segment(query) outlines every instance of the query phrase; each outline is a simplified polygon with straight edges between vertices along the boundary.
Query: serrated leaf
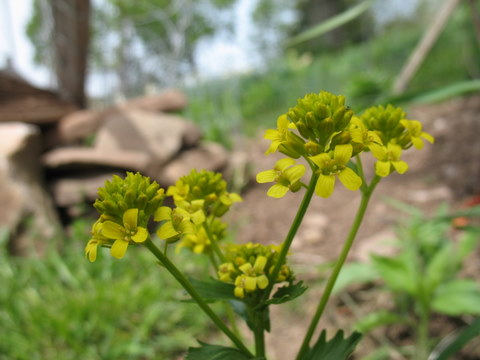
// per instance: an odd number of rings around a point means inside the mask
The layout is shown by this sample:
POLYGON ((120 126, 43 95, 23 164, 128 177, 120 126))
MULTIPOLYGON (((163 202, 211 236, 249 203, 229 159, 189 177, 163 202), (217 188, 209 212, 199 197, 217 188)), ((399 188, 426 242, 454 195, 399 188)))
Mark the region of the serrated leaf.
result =
POLYGON ((298 283, 285 286, 279 288, 272 297, 272 298, 264 302, 269 305, 272 304, 281 304, 286 302, 291 301, 301 295, 306 291, 308 287, 303 285, 303 281, 299 281, 298 283))
POLYGON ((412 267, 411 258, 405 253, 401 253, 397 258, 393 258, 375 255, 370 256, 374 267, 380 276, 384 281, 388 287, 395 291, 406 292, 409 294, 414 295, 416 291, 416 276, 415 271, 412 267))
POLYGON ((201 347, 189 348, 185 360, 223 360, 227 359, 232 360, 251 360, 253 359, 247 356, 237 349, 233 348, 216 345, 207 344, 199 341, 201 347))
POLYGON ((403 323, 406 321, 405 317, 393 312, 385 310, 381 310, 376 312, 371 313, 363 317, 355 323, 354 328, 359 331, 363 333, 367 333, 380 326, 403 323))
POLYGON ((439 250, 435 253, 430 261, 427 265, 425 272, 425 285, 427 288, 429 293, 434 291, 437 286, 442 283, 450 279, 454 274, 455 276, 455 271, 458 267, 457 259, 453 247, 451 243, 447 243, 439 250))
POLYGON ((234 285, 222 282, 218 280, 212 278, 205 280, 198 280, 191 278, 189 280, 192 285, 197 291, 206 301, 227 300, 233 300, 237 299, 234 295, 234 285))
POLYGON ((350 285, 354 284, 365 283, 373 281, 379 278, 377 271, 373 267, 371 263, 350 262, 344 265, 338 277, 333 290, 334 294, 339 292, 343 290, 350 285))
POLYGON ((480 287, 474 280, 462 279, 448 282, 438 287, 433 297, 431 305, 433 310, 445 314, 455 316, 467 314, 480 315, 480 287))
POLYGON ((301 360, 346 360, 353 352, 356 346, 361 339, 362 335, 357 332, 352 333, 349 337, 345 338, 342 330, 339 330, 331 340, 326 341, 326 331, 323 330, 314 346, 309 351, 301 360))

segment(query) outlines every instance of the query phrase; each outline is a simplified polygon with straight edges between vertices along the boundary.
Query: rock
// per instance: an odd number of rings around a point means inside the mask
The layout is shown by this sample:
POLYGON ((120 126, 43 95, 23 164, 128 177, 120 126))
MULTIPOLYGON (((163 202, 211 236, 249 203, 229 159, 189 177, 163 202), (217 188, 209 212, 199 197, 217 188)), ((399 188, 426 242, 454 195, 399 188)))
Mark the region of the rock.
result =
POLYGON ((61 145, 78 143, 84 140, 89 136, 93 135, 100 126, 105 113, 99 111, 89 110, 79 110, 81 111, 76 111, 61 118, 56 127, 46 135, 46 148, 52 148, 61 145))
POLYGON ((136 171, 147 171, 150 159, 147 154, 137 151, 129 150, 101 151, 95 148, 79 147, 66 147, 52 150, 46 153, 42 157, 42 162, 46 167, 57 171, 61 170, 90 169, 96 167, 102 167, 115 168, 136 171))
POLYGON ((182 110, 187 106, 187 99, 183 92, 176 90, 168 90, 156 95, 144 96, 128 100, 116 107, 122 110, 127 110, 134 109, 153 112, 166 112, 182 110))
POLYGON ((142 152, 150 157, 149 173, 157 173, 163 165, 175 156, 183 148, 195 146, 199 141, 201 137, 201 132, 198 127, 178 116, 163 114, 156 114, 148 112, 136 110, 126 110, 112 113, 106 118, 97 135, 94 146, 98 151, 105 152, 114 152, 120 150, 137 151, 142 152))
POLYGON ((172 185, 182 176, 187 175, 192 169, 214 171, 221 171, 226 166, 228 158, 227 152, 221 145, 214 143, 206 143, 196 148, 184 151, 180 155, 170 162, 157 174, 149 175, 152 177, 158 179, 158 182, 164 187, 172 185))
POLYGON ((105 185, 104 184, 106 180, 110 180, 114 174, 124 177, 126 173, 114 172, 92 172, 90 173, 67 177, 63 178, 59 178, 50 183, 50 187, 55 201, 58 206, 67 208, 70 207, 87 202, 92 203, 97 197, 97 189, 105 185))
POLYGON ((49 195, 44 186, 44 182, 40 159, 41 145, 40 131, 36 126, 20 123, 5 123, 0 125, 0 131, 2 138, 0 145, 0 200, 2 205, 0 209, 0 223, 7 228, 11 236, 9 245, 12 254, 25 254, 34 249, 40 252, 46 245, 47 241, 51 241, 57 234, 60 227, 58 215, 49 195))

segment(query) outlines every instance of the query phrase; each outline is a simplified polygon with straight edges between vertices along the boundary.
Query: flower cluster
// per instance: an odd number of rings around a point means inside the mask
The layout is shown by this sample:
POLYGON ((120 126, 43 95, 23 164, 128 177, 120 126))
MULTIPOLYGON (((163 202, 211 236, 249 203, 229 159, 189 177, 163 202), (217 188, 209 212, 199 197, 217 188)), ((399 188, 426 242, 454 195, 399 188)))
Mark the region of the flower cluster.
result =
MULTIPOLYGON (((220 265, 218 269, 218 276, 221 281, 228 283, 233 283, 235 286, 234 293, 236 297, 243 299, 248 299, 260 294, 262 290, 266 289, 270 282, 269 276, 272 272, 275 265, 278 260, 279 248, 275 246, 266 246, 259 244, 248 243, 243 245, 229 245, 226 257, 228 261, 220 265)), ((275 283, 286 281, 293 281, 293 276, 291 270, 286 264, 282 264, 281 268, 275 283)))
POLYGON ((194 169, 187 175, 179 179, 174 186, 170 186, 167 191, 167 196, 172 196, 175 206, 174 210, 168 207, 161 207, 155 214, 155 221, 164 221, 156 234, 171 243, 180 240, 177 250, 185 247, 196 253, 201 253, 210 251, 212 241, 218 242, 224 238, 226 233, 226 225, 220 219, 230 208, 235 202, 243 201, 237 193, 228 193, 226 183, 221 174, 203 170, 198 172, 194 169))
POLYGON ((96 260, 98 246, 110 247, 111 256, 122 259, 130 243, 143 243, 148 237, 147 225, 150 218, 162 204, 165 197, 164 191, 157 183, 138 173, 128 173, 124 179, 114 175, 112 181, 106 181, 105 186, 97 191, 99 198, 95 201, 94 206, 101 215, 92 228, 92 236, 85 249, 85 253, 91 262, 96 260))
POLYGON ((347 189, 354 191, 360 188, 363 181, 362 176, 352 165, 352 159, 364 151, 370 151, 376 159, 376 174, 381 177, 387 176, 395 170, 403 174, 409 166, 400 159, 402 150, 413 146, 419 149, 423 147, 422 138, 433 143, 433 137, 423 131, 420 121, 406 119, 404 111, 391 105, 372 107, 357 117, 345 104, 345 97, 322 91, 317 94, 308 94, 303 98, 298 100, 297 105, 277 119, 277 129, 270 129, 265 132, 265 138, 272 142, 266 152, 267 155, 278 151, 289 157, 276 162, 274 169, 261 172, 256 176, 259 183, 270 182, 276 183, 267 191, 269 196, 277 198, 283 197, 288 191, 297 192, 304 184, 300 181, 305 172, 305 166, 301 164, 296 165, 295 159, 303 158, 318 177, 314 193, 322 197, 328 197, 333 193, 337 177, 347 189))

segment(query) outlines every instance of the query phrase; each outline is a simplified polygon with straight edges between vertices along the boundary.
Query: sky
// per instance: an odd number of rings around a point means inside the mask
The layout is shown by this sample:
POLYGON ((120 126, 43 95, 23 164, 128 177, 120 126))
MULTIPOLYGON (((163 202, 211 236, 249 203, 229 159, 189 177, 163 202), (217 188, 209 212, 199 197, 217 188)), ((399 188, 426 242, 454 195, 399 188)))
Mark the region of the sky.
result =
MULTIPOLYGON (((33 49, 25 34, 25 30, 31 13, 33 0, 0 0, 0 68, 5 66, 7 57, 12 58, 15 70, 35 85, 42 87, 51 87, 54 83, 52 77, 47 70, 34 64, 33 60, 33 49)), ((255 60, 249 55, 250 51, 249 30, 251 26, 249 22, 249 13, 255 4, 255 0, 240 0, 236 8, 235 21, 235 36, 226 38, 221 36, 214 39, 200 43, 197 50, 197 64, 200 72, 206 76, 217 76, 228 73, 245 71, 252 67, 255 60)), ((385 22, 396 16, 409 16, 414 9, 419 0, 378 0, 373 9, 378 22, 385 22)), ((90 77, 87 87, 90 95, 99 95, 98 91, 102 92, 105 86, 99 86, 105 78, 90 77)))

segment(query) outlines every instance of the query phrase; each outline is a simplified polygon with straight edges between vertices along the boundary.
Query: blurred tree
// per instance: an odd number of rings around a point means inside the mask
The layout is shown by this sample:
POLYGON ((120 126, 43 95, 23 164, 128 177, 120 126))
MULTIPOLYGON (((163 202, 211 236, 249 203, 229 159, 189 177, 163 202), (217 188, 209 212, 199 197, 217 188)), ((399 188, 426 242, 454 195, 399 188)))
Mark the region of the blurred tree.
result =
POLYGON ((85 77, 87 66, 87 60, 89 37, 90 0, 75 0, 71 1, 59 0, 50 0, 49 5, 44 1, 35 1, 33 15, 27 27, 27 33, 35 47, 35 60, 48 65, 56 73, 57 85, 61 97, 81 107, 85 107, 85 77), (43 21, 42 14, 49 13, 49 22, 43 21), (50 41, 53 37, 53 50, 50 41))
MULTIPOLYGON (((225 14, 237 0, 204 0, 200 1, 190 0, 104 0, 94 2, 91 25, 91 48, 90 59, 93 70, 115 75, 118 82, 118 91, 120 95, 130 97, 143 92, 145 84, 150 83, 163 87, 175 86, 195 69, 194 53, 200 39, 213 36, 218 30, 228 28, 225 14)), ((35 0, 34 11, 29 23, 27 32, 35 48, 35 61, 52 68, 48 34, 55 30, 49 21, 52 12, 48 5, 53 1, 43 0, 35 0)), ((59 2, 69 3, 69 0, 55 0, 59 2)))

